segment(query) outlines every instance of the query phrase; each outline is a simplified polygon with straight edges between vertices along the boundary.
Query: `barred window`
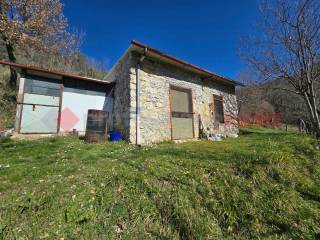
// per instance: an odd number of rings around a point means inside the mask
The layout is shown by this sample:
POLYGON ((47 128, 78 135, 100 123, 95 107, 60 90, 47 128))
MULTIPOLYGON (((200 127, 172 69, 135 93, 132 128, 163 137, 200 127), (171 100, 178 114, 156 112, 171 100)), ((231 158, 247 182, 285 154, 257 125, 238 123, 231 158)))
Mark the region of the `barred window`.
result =
POLYGON ((224 123, 224 115, 223 102, 223 98, 224 97, 215 95, 213 96, 214 102, 214 110, 215 116, 214 114, 215 120, 215 122, 220 123, 224 123))

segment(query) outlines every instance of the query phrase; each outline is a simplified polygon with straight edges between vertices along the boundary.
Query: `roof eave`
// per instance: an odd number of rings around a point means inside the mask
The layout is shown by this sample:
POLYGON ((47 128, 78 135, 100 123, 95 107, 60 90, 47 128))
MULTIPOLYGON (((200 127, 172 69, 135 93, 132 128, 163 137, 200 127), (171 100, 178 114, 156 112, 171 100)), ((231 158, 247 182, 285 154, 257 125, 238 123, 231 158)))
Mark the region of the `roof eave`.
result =
POLYGON ((41 68, 29 65, 20 64, 11 62, 3 61, 0 60, 0 64, 12 67, 17 69, 34 71, 37 72, 50 74, 59 76, 64 77, 76 79, 86 81, 97 82, 107 84, 112 84, 114 83, 102 80, 89 77, 80 76, 68 73, 61 72, 54 70, 41 68))
POLYGON ((200 72, 206 76, 204 79, 214 79, 226 84, 234 86, 245 86, 241 83, 236 81, 220 75, 207 70, 194 65, 182 60, 162 52, 158 50, 143 44, 135 40, 132 40, 131 43, 133 45, 143 49, 148 49, 148 51, 152 52, 160 56, 161 57, 169 59, 181 65, 195 70, 198 72, 200 72))

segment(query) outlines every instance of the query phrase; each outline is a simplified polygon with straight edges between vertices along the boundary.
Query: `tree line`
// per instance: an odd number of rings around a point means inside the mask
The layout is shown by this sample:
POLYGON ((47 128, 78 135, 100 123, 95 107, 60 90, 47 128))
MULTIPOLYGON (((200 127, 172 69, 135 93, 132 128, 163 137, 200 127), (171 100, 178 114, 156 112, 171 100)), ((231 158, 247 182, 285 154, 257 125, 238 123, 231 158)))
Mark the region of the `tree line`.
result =
MULTIPOLYGON (((107 67, 106 62, 101 61, 97 61, 80 52, 80 46, 84 38, 84 33, 69 30, 67 18, 63 14, 63 3, 59 0, 0 0, 0 59, 12 62, 37 66, 90 77, 98 78, 102 79, 106 73, 107 67)), ((16 95, 18 75, 14 68, 10 68, 0 67, 0 128, 12 127, 13 123, 16 100, 16 95)))
MULTIPOLYGON (((60 0, 0 0, 0 46, 2 47, 1 56, 2 59, 7 59, 11 62, 16 62, 32 64, 42 67, 53 68, 64 71, 71 72, 83 75, 89 75, 93 77, 101 77, 101 71, 105 69, 102 63, 97 63, 80 52, 79 49, 83 39, 83 34, 76 31, 69 31, 67 18, 63 15, 63 5, 60 0)), ((12 67, 9 82, 10 88, 15 88, 17 84, 17 74, 12 67)))
POLYGON ((242 39, 241 55, 255 75, 259 77, 260 81, 256 81, 249 87, 241 93, 245 98, 252 98, 256 97, 269 99, 289 121, 294 121, 298 118, 310 122, 310 131, 320 138, 320 71, 320 1, 316 0, 266 0, 261 2, 260 8, 261 18, 258 24, 258 34, 242 39), (252 92, 252 96, 248 96, 248 92, 252 92))

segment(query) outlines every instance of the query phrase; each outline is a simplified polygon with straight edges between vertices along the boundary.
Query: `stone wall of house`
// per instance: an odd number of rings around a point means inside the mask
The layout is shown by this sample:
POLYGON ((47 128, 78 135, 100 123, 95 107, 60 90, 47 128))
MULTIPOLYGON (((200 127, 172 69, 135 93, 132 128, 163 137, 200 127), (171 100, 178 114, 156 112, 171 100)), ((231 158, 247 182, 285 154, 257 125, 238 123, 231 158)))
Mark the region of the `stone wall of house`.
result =
MULTIPOLYGON (((225 115, 231 114, 235 114, 237 110, 235 91, 234 86, 228 86, 209 80, 203 81, 199 75, 181 69, 172 65, 153 61, 147 58, 142 62, 140 71, 141 87, 140 97, 141 103, 140 130, 141 134, 141 143, 145 144, 171 140, 170 102, 169 95, 170 85, 191 89, 192 93, 194 114, 194 124, 195 138, 199 138, 199 118, 201 118, 204 128, 216 133, 219 133, 228 136, 232 136, 238 133, 238 128, 228 123, 222 124, 214 122, 214 113, 210 107, 213 102, 213 94, 223 96, 224 102, 224 109, 225 115)), ((132 55, 131 59, 130 78, 130 124, 129 139, 133 144, 136 140, 136 120, 135 116, 136 98, 136 72, 135 65, 138 58, 132 55)))
POLYGON ((114 95, 113 118, 113 129, 121 132, 123 138, 127 140, 129 139, 130 131, 130 90, 129 85, 130 87, 131 71, 131 67, 132 61, 130 52, 125 55, 119 61, 106 77, 107 80, 116 82, 114 89, 114 95))

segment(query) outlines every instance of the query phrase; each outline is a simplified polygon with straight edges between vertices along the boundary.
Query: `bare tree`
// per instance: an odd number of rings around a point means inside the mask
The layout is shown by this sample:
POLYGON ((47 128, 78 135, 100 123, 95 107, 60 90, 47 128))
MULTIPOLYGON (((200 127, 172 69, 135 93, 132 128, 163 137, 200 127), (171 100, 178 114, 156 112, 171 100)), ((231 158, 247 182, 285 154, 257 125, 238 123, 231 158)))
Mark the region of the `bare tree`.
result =
MULTIPOLYGON (((62 55, 68 54, 71 46, 73 47, 77 42, 74 35, 67 31, 67 21, 62 12, 63 4, 58 0, 0 0, 0 37, 4 42, 9 60, 12 62, 16 62, 16 48, 25 49, 32 48, 40 51, 62 55)), ((11 69, 10 86, 14 89, 16 86, 17 75, 14 69, 11 69)))
POLYGON ((257 105, 257 102, 261 102, 260 96, 261 96, 260 92, 261 90, 259 82, 253 71, 250 71, 250 69, 244 69, 237 73, 236 79, 245 85, 245 87, 236 89, 236 92, 238 109, 238 113, 241 114, 242 110, 242 108, 252 104, 257 105))
POLYGON ((270 0, 262 3, 261 8, 262 18, 259 37, 255 38, 247 39, 247 48, 244 48, 243 55, 248 62, 250 64, 268 79, 283 79, 287 81, 287 86, 281 89, 295 94, 303 98, 306 104, 307 110, 314 132, 320 138, 319 95, 315 87, 319 85, 320 77, 319 65, 320 41, 320 0, 270 0))

